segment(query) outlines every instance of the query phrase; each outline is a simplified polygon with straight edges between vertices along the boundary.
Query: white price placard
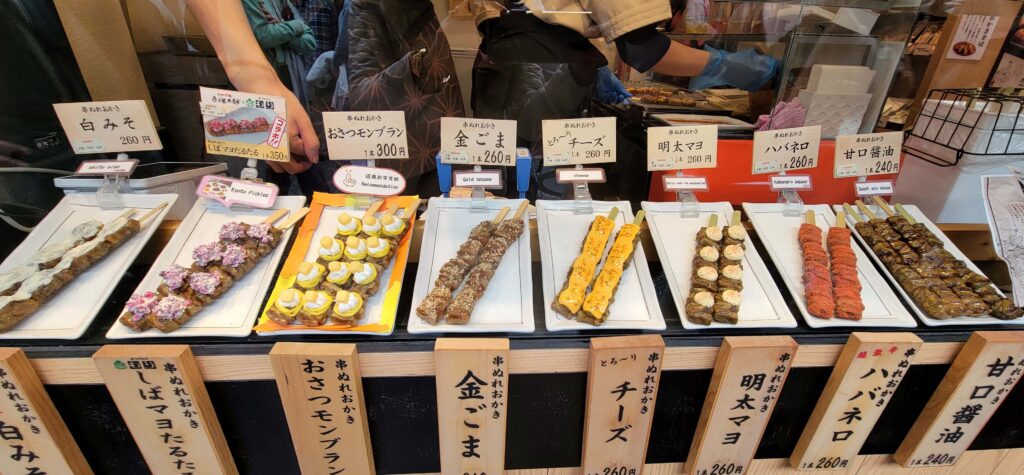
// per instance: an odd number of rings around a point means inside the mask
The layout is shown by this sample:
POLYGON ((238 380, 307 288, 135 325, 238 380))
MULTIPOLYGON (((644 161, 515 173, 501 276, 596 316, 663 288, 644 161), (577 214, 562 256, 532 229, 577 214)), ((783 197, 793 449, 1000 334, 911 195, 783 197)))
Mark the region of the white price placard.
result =
POLYGON ((565 168, 556 170, 556 181, 560 183, 604 183, 606 179, 605 171, 600 168, 565 168))
POLYGON ((53 106, 75 154, 161 150, 162 146, 145 102, 141 100, 67 103, 54 104, 53 106))
POLYGON ((820 126, 809 126, 804 127, 766 131, 758 131, 754 133, 752 174, 776 173, 783 171, 813 168, 817 167, 820 141, 820 126))
POLYGON ((888 196, 894 194, 894 184, 892 180, 882 180, 876 181, 859 182, 855 183, 855 187, 856 195, 860 197, 873 196, 888 196))
POLYGON ((651 127, 647 129, 648 134, 647 145, 648 171, 707 168, 717 168, 717 125, 701 125, 694 126, 651 127))
POLYGON ((442 163, 500 166, 514 166, 517 128, 517 122, 513 120, 499 120, 450 117, 441 117, 440 148, 442 163))
POLYGON ((126 160, 93 160, 83 161, 76 170, 74 174, 83 175, 113 175, 130 176, 138 164, 138 159, 128 159, 126 160))
POLYGON ((597 118, 550 120, 542 120, 544 166, 557 166, 571 164, 586 164, 616 162, 616 126, 615 117, 601 117, 597 118))
POLYGON ((706 177, 678 176, 673 176, 665 175, 663 178, 663 187, 664 191, 672 192, 687 191, 706 191, 709 189, 706 177))
POLYGON ((324 128, 330 160, 366 160, 389 159, 408 159, 409 152, 406 121, 404 111, 323 112, 324 128))
POLYGON ((772 191, 803 190, 812 190, 812 181, 810 175, 778 175, 771 177, 770 188, 772 191))
POLYGON ((501 170, 494 169, 490 170, 482 170, 478 171, 470 170, 461 170, 453 172, 454 181, 454 185, 460 187, 502 188, 503 184, 501 170))
POLYGON ((868 176, 899 173, 901 144, 903 132, 885 132, 866 134, 837 136, 835 146, 834 173, 835 178, 840 178, 858 176, 868 176))

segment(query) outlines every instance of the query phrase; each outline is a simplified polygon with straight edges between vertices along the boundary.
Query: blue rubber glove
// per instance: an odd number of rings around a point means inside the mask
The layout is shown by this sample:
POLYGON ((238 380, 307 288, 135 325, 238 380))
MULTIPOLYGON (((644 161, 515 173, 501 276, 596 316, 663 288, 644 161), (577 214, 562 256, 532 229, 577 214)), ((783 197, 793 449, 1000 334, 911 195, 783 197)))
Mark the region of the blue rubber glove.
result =
POLYGON ((705 45, 705 49, 711 55, 707 64, 701 74, 690 81, 690 89, 699 90, 722 85, 727 85, 749 91, 755 91, 761 89, 777 74, 780 67, 779 61, 769 55, 761 54, 752 49, 729 53, 705 45))
POLYGON ((619 80, 610 70, 606 65, 598 69, 595 91, 597 99, 604 103, 613 104, 623 103, 632 96, 625 88, 619 80))

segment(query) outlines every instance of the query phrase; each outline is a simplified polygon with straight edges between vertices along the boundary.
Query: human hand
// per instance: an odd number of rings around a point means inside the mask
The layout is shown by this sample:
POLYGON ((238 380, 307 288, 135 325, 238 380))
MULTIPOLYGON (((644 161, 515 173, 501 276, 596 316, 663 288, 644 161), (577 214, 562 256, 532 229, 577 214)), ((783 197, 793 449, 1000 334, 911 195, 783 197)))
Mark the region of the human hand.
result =
POLYGON ((622 103, 632 97, 621 82, 610 70, 606 65, 598 69, 595 87, 595 94, 598 100, 605 103, 612 104, 617 104, 622 103))
POLYGON ((770 82, 775 76, 780 68, 779 61, 769 55, 759 53, 753 49, 730 53, 715 49, 709 46, 705 46, 705 50, 711 54, 707 64, 701 74, 690 81, 690 89, 698 90, 723 85, 728 85, 749 91, 755 91, 760 89, 770 82))
POLYGON ((295 95, 282 84, 276 77, 259 80, 240 81, 236 86, 240 91, 278 96, 285 98, 287 127, 291 160, 287 162, 281 162, 267 161, 269 167, 280 173, 297 174, 308 170, 311 166, 319 161, 319 153, 320 143, 307 112, 295 95))

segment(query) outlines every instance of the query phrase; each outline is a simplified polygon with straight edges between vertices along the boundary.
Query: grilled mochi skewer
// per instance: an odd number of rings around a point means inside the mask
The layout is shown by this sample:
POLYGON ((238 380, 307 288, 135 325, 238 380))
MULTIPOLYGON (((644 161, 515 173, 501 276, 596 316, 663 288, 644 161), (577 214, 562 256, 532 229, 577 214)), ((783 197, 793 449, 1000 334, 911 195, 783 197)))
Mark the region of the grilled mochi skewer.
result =
POLYGON ((861 284, 859 280, 855 255, 852 248, 850 231, 846 226, 845 212, 839 211, 837 215, 837 226, 829 228, 826 240, 829 252, 836 317, 844 319, 860 320, 863 314, 864 306, 861 297, 861 284))
POLYGON ((482 221, 471 230, 466 240, 461 244, 454 257, 445 262, 440 269, 431 289, 417 307, 416 314, 425 322, 432 325, 439 323, 443 318, 456 290, 461 285, 471 268, 476 265, 482 252, 505 215, 509 212, 510 208, 504 206, 492 220, 482 221))
POLYGON ((699 229, 696 236, 695 253, 692 267, 690 291, 684 306, 687 320, 697 324, 709 325, 714 318, 715 296, 718 292, 720 250, 723 237, 723 229, 717 226, 718 214, 713 214, 709 219, 708 225, 699 229))
POLYGON ((587 289, 593 280, 608 241, 614 229, 616 218, 619 212, 618 208, 612 208, 607 216, 599 215, 595 216, 582 243, 580 252, 570 268, 568 275, 563 285, 551 307, 557 313, 566 318, 575 318, 583 305, 587 289))
POLYGON ((733 211, 731 223, 723 232, 723 247, 719 270, 718 287, 714 309, 714 320, 721 323, 736 324, 738 320, 739 307, 742 295, 742 255, 745 250, 745 230, 740 221, 740 211, 733 211))
POLYGON ((833 318, 835 314, 835 304, 833 295, 831 278, 828 267, 828 258, 823 247, 821 229, 815 225, 814 211, 807 210, 805 222, 800 225, 798 232, 798 241, 801 248, 804 269, 803 278, 807 311, 812 315, 819 318, 828 319, 833 318))
POLYGON ((633 223, 626 224, 621 227, 611 247, 599 273, 590 291, 587 295, 580 312, 577 316, 577 320, 597 326, 601 325, 608 319, 610 306, 614 301, 614 297, 621 282, 622 275, 629 264, 635 251, 639 238, 640 226, 646 213, 642 210, 637 213, 633 223))
POLYGON ((477 303, 483 296, 506 251, 519 239, 525 227, 522 216, 528 206, 528 202, 524 200, 511 219, 501 221, 479 255, 476 265, 470 270, 462 287, 454 297, 446 312, 445 321, 450 324, 467 324, 477 303))

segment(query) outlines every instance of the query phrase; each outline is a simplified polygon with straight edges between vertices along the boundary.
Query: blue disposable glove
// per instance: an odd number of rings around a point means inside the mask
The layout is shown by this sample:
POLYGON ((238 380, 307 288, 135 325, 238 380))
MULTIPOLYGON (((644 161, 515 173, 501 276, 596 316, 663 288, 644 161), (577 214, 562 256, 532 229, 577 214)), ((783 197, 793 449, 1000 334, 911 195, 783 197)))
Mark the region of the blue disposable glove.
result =
POLYGON ((632 96, 625 88, 619 80, 610 70, 606 65, 598 69, 595 89, 595 93, 598 100, 605 103, 612 104, 623 103, 632 96))
POLYGON ((690 88, 694 90, 705 89, 716 86, 727 85, 749 91, 755 91, 761 89, 779 72, 779 61, 769 55, 759 53, 752 49, 729 53, 705 45, 704 49, 710 53, 710 57, 702 73, 690 81, 690 88))

